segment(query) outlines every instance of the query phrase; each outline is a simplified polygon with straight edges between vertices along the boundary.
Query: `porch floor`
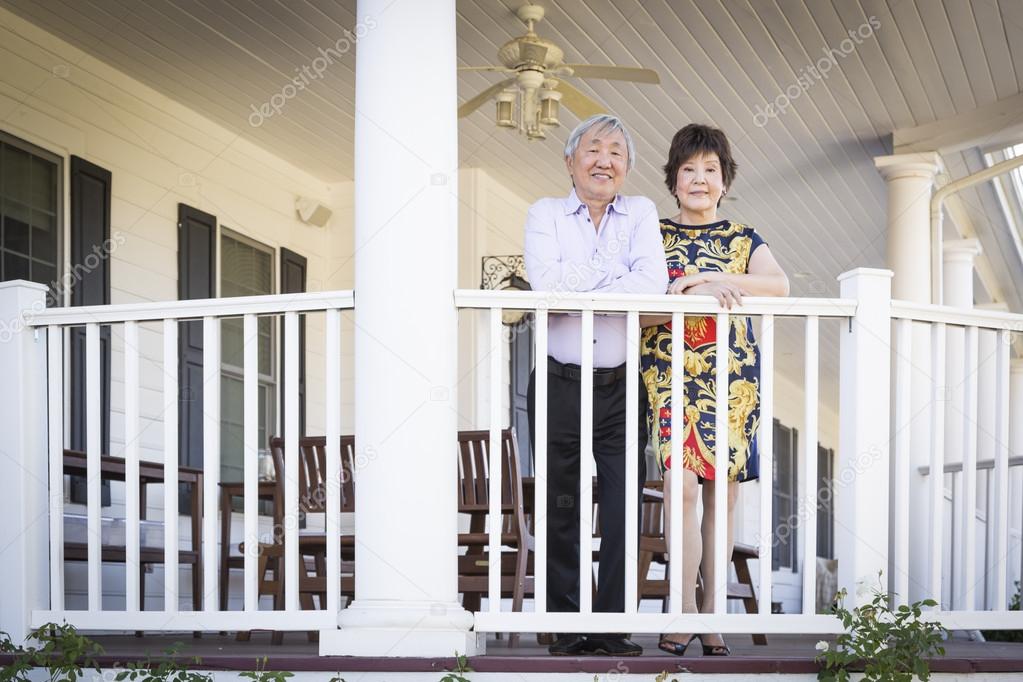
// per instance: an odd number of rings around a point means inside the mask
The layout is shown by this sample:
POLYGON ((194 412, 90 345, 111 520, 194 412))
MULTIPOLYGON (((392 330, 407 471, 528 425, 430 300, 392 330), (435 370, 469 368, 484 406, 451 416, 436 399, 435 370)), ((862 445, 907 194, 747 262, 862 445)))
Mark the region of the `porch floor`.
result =
MULTIPOLYGON (((754 646, 749 635, 732 635, 727 639, 733 654, 726 658, 702 657, 697 646, 682 659, 658 651, 656 635, 636 635, 633 639, 644 648, 644 655, 632 658, 586 657, 550 657, 530 633, 523 635, 517 648, 508 647, 508 640, 488 636, 486 655, 469 659, 470 668, 480 672, 572 672, 605 673, 616 670, 637 673, 681 672, 728 673, 812 673, 817 671, 814 647, 820 636, 770 635, 768 646, 754 646)), ((238 642, 233 635, 204 634, 200 639, 186 633, 154 634, 137 637, 130 635, 99 635, 91 638, 103 645, 105 653, 98 661, 103 668, 145 659, 147 655, 158 657, 178 641, 184 648, 176 655, 183 664, 198 656, 202 664, 190 667, 212 670, 254 670, 260 657, 267 656, 265 670, 316 671, 366 671, 421 672, 451 670, 455 662, 449 658, 319 657, 317 644, 308 641, 305 633, 285 633, 283 645, 271 645, 269 632, 256 632, 249 642, 238 642)), ((945 643, 946 655, 931 662, 932 672, 966 673, 975 672, 1023 672, 1023 643, 977 642, 954 638, 945 643)))

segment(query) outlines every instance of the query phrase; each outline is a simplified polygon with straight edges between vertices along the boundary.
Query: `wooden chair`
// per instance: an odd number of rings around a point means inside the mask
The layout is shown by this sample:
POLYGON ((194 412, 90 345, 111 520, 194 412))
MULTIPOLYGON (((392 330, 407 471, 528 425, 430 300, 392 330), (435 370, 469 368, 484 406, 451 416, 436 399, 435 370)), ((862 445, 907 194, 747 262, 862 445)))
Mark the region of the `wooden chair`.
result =
MULTIPOLYGON (((649 598, 662 600, 662 611, 667 613, 669 589, 667 551, 663 522, 663 481, 649 481, 645 484, 638 571, 639 583, 638 593, 641 600, 649 598), (653 563, 662 564, 666 576, 662 579, 650 579, 649 570, 653 563)), ((758 558, 759 554, 756 547, 735 542, 731 559, 732 564, 735 568, 738 582, 728 581, 727 599, 741 599, 747 613, 758 613, 758 604, 748 564, 749 560, 758 558)), ((765 634, 752 634, 753 642, 757 645, 767 645, 767 639, 765 634)), ((698 576, 697 601, 702 600, 702 576, 698 576)))
MULTIPOLYGON (((487 531, 490 506, 490 432, 486 430, 458 432, 458 512, 469 516, 469 532, 458 534, 458 546, 467 550, 458 557, 458 589, 463 595, 463 607, 471 611, 479 610, 481 599, 489 590, 489 535, 487 531)), ((501 435, 502 492, 500 525, 502 546, 511 550, 501 552, 501 598, 511 598, 513 611, 521 611, 524 598, 533 594, 533 563, 534 541, 526 523, 518 448, 514 429, 504 429, 501 435)), ((514 632, 509 639, 511 646, 517 645, 519 634, 514 632)))
MULTIPOLYGON (((257 568, 259 596, 272 595, 275 610, 283 608, 284 600, 284 500, 284 438, 271 437, 269 442, 277 488, 274 507, 274 537, 271 543, 261 543, 257 568)), ((301 514, 325 513, 327 477, 326 458, 326 437, 300 437, 298 464, 298 507, 301 514)), ((324 533, 299 531, 298 542, 301 567, 299 578, 299 601, 304 609, 326 609, 326 537, 324 533)), ((355 469, 354 436, 341 436, 341 483, 339 491, 341 513, 354 513, 354 481, 355 469)), ((355 537, 350 534, 342 534, 340 538, 341 560, 341 578, 340 595, 354 599, 354 557, 355 537)), ((283 633, 275 631, 272 638, 274 644, 282 643, 283 633)), ((239 641, 249 640, 249 632, 238 632, 239 641)), ((309 632, 309 640, 315 641, 317 633, 309 632)))
MULTIPOLYGON (((178 470, 178 481, 189 486, 191 492, 189 509, 190 525, 190 541, 188 549, 179 550, 178 556, 179 564, 191 566, 192 582, 192 601, 194 610, 202 611, 202 583, 201 527, 203 496, 203 471, 179 465, 178 470)), ((139 461, 139 502, 141 519, 145 520, 147 503, 147 489, 149 485, 164 484, 164 469, 161 463, 139 461)), ((144 610, 146 569, 151 565, 164 563, 164 547, 139 546, 140 608, 144 610)), ((103 481, 125 481, 125 459, 102 454, 100 458, 100 476, 103 481)), ((63 471, 64 475, 86 476, 87 455, 83 452, 66 449, 63 455, 63 471)), ((64 546, 64 561, 88 561, 88 543, 65 541, 64 546)), ((126 549, 124 545, 102 545, 100 559, 104 562, 124 563, 126 559, 126 549)), ((164 537, 164 541, 177 543, 177 538, 164 537)), ((176 580, 178 576, 164 576, 168 580, 176 580)))

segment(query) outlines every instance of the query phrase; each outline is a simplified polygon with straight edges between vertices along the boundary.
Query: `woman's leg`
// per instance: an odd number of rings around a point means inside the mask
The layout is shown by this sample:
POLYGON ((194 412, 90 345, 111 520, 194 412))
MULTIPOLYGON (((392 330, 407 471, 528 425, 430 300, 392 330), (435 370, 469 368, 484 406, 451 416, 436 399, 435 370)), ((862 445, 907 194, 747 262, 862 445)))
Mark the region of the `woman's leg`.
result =
MULTIPOLYGON (((715 560, 714 539, 716 526, 715 509, 715 493, 716 485, 706 482, 703 486, 703 507, 702 544, 706 549, 702 556, 701 567, 704 588, 701 613, 713 613, 714 609, 715 560)), ((728 485, 726 562, 724 568, 727 574, 734 545, 734 511, 739 494, 739 482, 729 481, 728 485)), ((703 643, 707 646, 719 646, 725 644, 720 634, 704 635, 703 643)))
MULTIPOLYGON (((696 474, 683 468, 682 539, 683 548, 682 557, 683 566, 682 577, 682 613, 697 613, 696 589, 698 570, 701 562, 702 546, 697 509, 697 502, 699 494, 699 482, 696 474)), ((678 516, 678 512, 672 507, 671 488, 671 470, 666 470, 664 476, 665 534, 667 545, 670 551, 672 523, 678 516)), ((663 638, 684 644, 690 640, 690 634, 666 634, 663 638)))

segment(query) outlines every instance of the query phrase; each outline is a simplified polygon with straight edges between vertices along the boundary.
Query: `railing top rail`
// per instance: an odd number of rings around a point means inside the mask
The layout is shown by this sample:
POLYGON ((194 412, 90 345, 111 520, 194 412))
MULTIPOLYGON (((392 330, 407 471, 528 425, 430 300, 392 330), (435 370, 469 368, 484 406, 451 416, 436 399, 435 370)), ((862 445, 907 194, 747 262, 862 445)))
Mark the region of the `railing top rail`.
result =
MULTIPOLYGON (((963 470, 963 462, 956 462, 954 463, 946 463, 943 468, 944 473, 961 473, 963 470)), ((981 460, 976 462, 976 470, 994 470, 996 465, 996 461, 992 459, 987 460, 981 460)), ((1009 468, 1023 466, 1023 456, 1009 457, 1008 464, 1009 468)), ((918 472, 922 475, 926 476, 930 474, 930 465, 918 466, 918 472)))
POLYGON ((894 319, 907 319, 920 322, 931 322, 962 326, 972 326, 1013 331, 1023 331, 1023 314, 979 309, 968 309, 956 307, 898 300, 892 300, 891 314, 894 319))
MULTIPOLYGON (((712 315, 723 311, 712 296, 679 296, 661 295, 526 291, 459 290, 455 290, 455 303, 459 308, 486 309, 494 307, 532 310, 541 309, 563 312, 591 310, 597 312, 622 312, 663 313, 682 312, 688 314, 712 315)), ((809 316, 847 318, 855 315, 856 301, 851 299, 829 298, 801 298, 755 297, 743 297, 743 304, 730 310, 731 314, 744 315, 809 316)))
POLYGON ((70 326, 94 323, 105 324, 129 321, 151 321, 167 319, 196 319, 206 317, 235 317, 247 314, 276 314, 288 312, 311 312, 332 309, 354 308, 354 293, 351 289, 334 291, 190 300, 56 308, 27 313, 25 323, 29 326, 63 325, 70 326))

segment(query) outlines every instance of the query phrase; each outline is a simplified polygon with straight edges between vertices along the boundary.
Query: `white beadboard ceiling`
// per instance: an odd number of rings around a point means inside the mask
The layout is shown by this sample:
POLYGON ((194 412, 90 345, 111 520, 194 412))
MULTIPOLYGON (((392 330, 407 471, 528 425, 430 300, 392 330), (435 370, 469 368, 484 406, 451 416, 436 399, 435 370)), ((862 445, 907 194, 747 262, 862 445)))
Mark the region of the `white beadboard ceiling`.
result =
MULTIPOLYGON (((949 117, 1023 92, 1023 0, 550 0, 536 32, 562 46, 568 62, 613 63, 657 69, 663 83, 658 86, 576 79, 578 87, 624 119, 636 138, 638 165, 627 181, 627 192, 652 196, 665 216, 675 212, 659 171, 672 133, 690 121, 722 126, 732 140, 740 171, 724 213, 758 227, 792 278, 794 295, 837 295, 836 275, 850 268, 885 264, 885 189, 872 157, 891 152, 890 132, 949 117), (787 111, 758 127, 753 115, 785 91, 808 67, 872 19, 878 28, 793 100, 787 111)), ((356 27, 354 1, 267 0, 0 0, 4 7, 327 181, 353 176, 354 53, 347 54, 258 128, 248 124, 253 107, 265 102, 325 48, 356 27)), ((569 112, 543 143, 494 126, 489 104, 460 122, 460 156, 463 166, 483 167, 526 200, 568 191, 560 149, 575 119, 569 112)), ((961 193, 967 216, 1011 309, 1023 310, 1023 263, 1014 247, 990 184, 961 193)), ((461 65, 494 64, 498 46, 525 31, 514 13, 520 0, 457 0, 458 57, 461 65)), ((960 177, 983 167, 981 147, 943 156, 950 177, 960 177)), ((782 332, 780 365, 800 377, 801 332, 782 332)), ((497 81, 499 74, 462 73, 458 94, 462 102, 497 81)), ((822 367, 830 391, 837 359, 836 330, 823 330, 822 367)), ((395 0, 376 21, 400 21, 402 5, 423 0, 395 0)), ((515 249, 494 235, 489 247, 496 253, 515 249)))

